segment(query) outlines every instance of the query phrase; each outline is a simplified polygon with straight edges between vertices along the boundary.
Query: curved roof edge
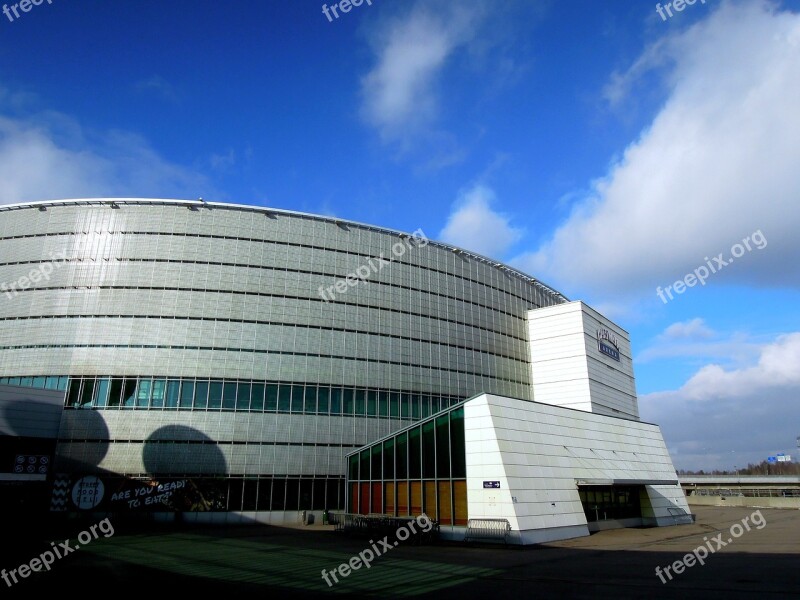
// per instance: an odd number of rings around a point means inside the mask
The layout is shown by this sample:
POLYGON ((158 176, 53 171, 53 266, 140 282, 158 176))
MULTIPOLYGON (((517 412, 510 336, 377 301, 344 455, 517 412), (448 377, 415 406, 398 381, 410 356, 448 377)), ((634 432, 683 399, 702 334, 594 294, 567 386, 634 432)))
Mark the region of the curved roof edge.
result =
MULTIPOLYGON (((179 205, 201 207, 209 209, 236 210, 276 215, 283 215, 328 222, 339 225, 346 225, 401 236, 410 236, 407 232, 334 217, 296 211, 259 206, 207 201, 200 199, 196 200, 133 198, 89 198, 85 199, 70 199, 48 200, 9 204, 0 204, 0 212, 32 208, 45 208, 49 206, 58 206, 123 205, 127 204, 140 205, 179 205)), ((433 245, 493 266, 505 272, 541 289, 561 302, 569 302, 568 298, 547 284, 525 273, 498 261, 465 249, 447 243, 429 240, 433 245)))

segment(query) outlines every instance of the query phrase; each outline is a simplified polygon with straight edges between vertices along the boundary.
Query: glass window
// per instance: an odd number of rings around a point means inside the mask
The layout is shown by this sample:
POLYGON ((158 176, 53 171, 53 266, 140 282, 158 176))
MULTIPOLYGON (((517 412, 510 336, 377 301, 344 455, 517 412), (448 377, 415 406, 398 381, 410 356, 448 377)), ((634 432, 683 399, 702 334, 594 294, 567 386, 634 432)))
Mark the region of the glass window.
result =
POLYGON ((326 505, 328 508, 341 507, 345 505, 344 490, 344 479, 328 479, 326 489, 326 505))
POLYGON ((400 394, 396 392, 392 392, 389 399, 390 405, 390 417, 395 418, 399 418, 400 414, 400 394))
POLYGON ((407 481, 398 481, 397 486, 397 516, 404 516, 409 515, 409 504, 408 497, 409 487, 407 481))
POLYGON ((364 416, 366 413, 366 394, 365 390, 355 390, 355 416, 364 416))
POLYGON ((371 513, 382 514, 384 510, 383 505, 383 484, 380 482, 373 482, 371 488, 372 486, 372 492, 371 513))
POLYGON ((195 383, 191 380, 184 380, 182 382, 180 398, 180 408, 192 408, 193 404, 193 400, 195 388, 195 383))
POLYGON ((180 396, 180 380, 168 380, 165 397, 165 406, 169 409, 174 409, 178 407, 180 396))
POLYGON ((162 408, 164 405, 164 399, 166 384, 166 380, 162 379, 154 379, 152 387, 151 406, 157 408, 162 408))
POLYGON ((262 511, 267 511, 271 509, 271 496, 272 480, 268 479, 259 479, 259 487, 257 503, 257 510, 262 511))
POLYGON ((379 416, 384 417, 389 417, 389 393, 385 391, 380 391, 378 394, 378 412, 379 416))
POLYGON ((359 454, 354 454, 349 457, 349 479, 352 481, 359 481, 358 467, 359 468, 359 454))
POLYGON ((315 510, 323 510, 327 508, 326 499, 326 479, 315 479, 314 481, 312 509, 315 510))
POLYGON ((223 381, 211 381, 209 388, 208 408, 213 409, 219 409, 222 407, 223 387, 223 381))
POLYGON ((302 414, 304 410, 304 389, 302 385, 293 385, 292 388, 292 405, 291 412, 297 414, 302 414))
POLYGON ((279 386, 276 384, 267 384, 265 390, 266 388, 265 405, 265 410, 269 412, 274 412, 278 410, 279 398, 279 386))
POLYGON ((409 431, 409 479, 417 479, 421 478, 421 427, 415 427, 409 431))
POLYGON ((395 439, 391 438, 383 442, 383 479, 394 479, 394 470, 395 460, 394 453, 395 439))
POLYGON ((98 380, 97 391, 97 396, 95 400, 95 407, 100 408, 104 408, 107 406, 110 381, 108 378, 102 378, 98 380))
POLYGON ((373 390, 369 390, 367 393, 367 416, 377 416, 377 392, 373 390))
POLYGON ((299 479, 287 479, 286 484, 286 505, 285 510, 298 510, 299 504, 299 479))
POLYGON ((140 379, 138 385, 136 395, 136 406, 139 408, 147 408, 149 407, 152 384, 152 380, 148 379, 140 379))
POLYGON ((419 419, 421 414, 420 407, 420 397, 417 393, 410 396, 412 412, 412 419, 419 419))
MULTIPOLYGON (((250 409, 252 411, 263 411, 264 409, 265 392, 266 386, 262 383, 253 383, 252 385, 250 409)), ((275 400, 277 397, 277 390, 275 390, 275 400)), ((273 406, 272 411, 276 410, 273 406)))
POLYGON ((435 470, 435 423, 431 421, 423 424, 422 433, 422 447, 423 469, 423 478, 432 478, 436 477, 435 470))
MULTIPOLYGON (((236 391, 235 409, 239 411, 246 411, 250 410, 251 383, 239 383, 237 393, 236 391)), ((224 394, 223 406, 227 408, 226 403, 228 401, 227 390, 224 394)))
POLYGON ((385 514, 392 516, 396 516, 395 509, 395 486, 394 482, 386 482, 384 485, 385 514))
POLYGON ((436 497, 436 481, 424 481, 424 498, 425 502, 424 509, 425 513, 433 520, 438 520, 438 515, 436 497))
POLYGON ((122 390, 123 386, 123 379, 117 378, 112 378, 111 383, 108 404, 109 408, 116 408, 120 406, 122 390))
POLYGON ((309 385, 305 387, 304 402, 304 412, 307 414, 315 414, 317 411, 317 387, 309 385))
POLYGON ((450 451, 449 428, 449 419, 447 413, 436 418, 436 477, 439 478, 450 478, 450 451))
POLYGON ((84 379, 81 395, 80 404, 80 408, 91 408, 92 404, 92 401, 95 389, 95 378, 84 379))
POLYGON ((272 510, 284 510, 286 489, 286 479, 274 479, 272 482, 272 497, 271 504, 272 510))
POLYGON ((432 414, 430 408, 431 400, 430 396, 426 395, 420 395, 421 409, 421 417, 426 418, 432 414))
POLYGON ((352 416, 354 413, 354 390, 350 388, 344 388, 342 391, 343 405, 343 409, 342 414, 348 416, 352 416))
POLYGON ((464 409, 463 406, 450 412, 450 426, 452 478, 466 478, 466 472, 465 441, 464 418, 464 409))
POLYGON ((397 479, 404 479, 408 477, 408 468, 407 470, 408 460, 407 454, 408 448, 408 433, 402 433, 395 438, 397 443, 396 456, 396 475, 397 479))
POLYGON ((412 516, 418 516, 422 514, 422 486, 420 481, 412 481, 410 484, 410 512, 412 516))
POLYGON ((42 376, 38 376, 33 378, 33 384, 32 384, 34 388, 45 388, 45 386, 46 378, 42 376))
POLYGON ((300 479, 300 500, 298 510, 307 510, 312 509, 313 479, 308 478, 300 479))
POLYGON ((360 487, 358 483, 351 483, 350 489, 349 502, 349 511, 353 514, 358 514, 359 510, 359 489, 360 487))
POLYGON ((370 511, 370 484, 367 482, 360 484, 359 501, 360 499, 359 512, 361 514, 368 514, 370 511))
POLYGON ((342 413, 342 390, 339 388, 332 388, 330 391, 330 413, 333 415, 338 415, 342 413))
POLYGON ((360 480, 368 480, 370 473, 370 454, 369 449, 364 449, 360 454, 360 459, 359 474, 360 480))
POLYGON ((331 388, 323 387, 318 388, 318 414, 328 414, 329 412, 330 396, 331 388))
POLYGON ((278 406, 278 412, 285 413, 289 413, 291 408, 291 386, 285 384, 281 384, 279 389, 278 406))
POLYGON ((209 381, 201 381, 196 381, 195 389, 194 409, 206 409, 208 405, 209 381))
MULTIPOLYGON (((59 378, 57 377, 47 377, 45 385, 45 388, 48 389, 54 390, 58 389, 58 382, 59 378)), ((9 378, 3 378, 6 380, 9 378)))
POLYGON ((136 400, 137 380, 134 378, 125 378, 124 381, 122 393, 122 406, 125 408, 131 408, 135 406, 136 400))
POLYGON ((453 481, 454 509, 454 525, 458 526, 462 526, 466 525, 468 520, 467 501, 467 488, 465 480, 453 481))
MULTIPOLYGON (((236 407, 236 381, 226 381, 222 388, 222 408, 225 410, 234 410, 236 407)), ((248 398, 243 410, 250 408, 250 398, 248 398)))
POLYGON ((376 480, 382 479, 382 445, 379 443, 371 448, 371 479, 376 480))
POLYGON ((72 378, 70 382, 66 405, 69 407, 78 407, 80 399, 80 392, 81 378, 72 378))
POLYGON ((452 525, 452 501, 451 484, 449 480, 447 481, 438 481, 438 490, 439 516, 440 523, 443 525, 452 525))

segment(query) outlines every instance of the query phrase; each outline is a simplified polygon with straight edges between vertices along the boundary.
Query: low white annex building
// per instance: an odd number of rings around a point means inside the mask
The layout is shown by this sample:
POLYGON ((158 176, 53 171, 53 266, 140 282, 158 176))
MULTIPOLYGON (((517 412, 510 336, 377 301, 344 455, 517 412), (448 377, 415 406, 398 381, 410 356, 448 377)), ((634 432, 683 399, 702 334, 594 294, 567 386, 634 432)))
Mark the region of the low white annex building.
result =
POLYGON ((639 420, 629 340, 626 332, 581 302, 571 302, 528 312, 533 401, 482 393, 399 431, 348 455, 348 512, 365 514, 378 513, 399 516, 425 514, 441 522, 444 537, 463 540, 470 519, 506 519, 510 526, 509 543, 530 544, 581 536, 603 528, 674 525, 693 521, 659 427, 639 420))

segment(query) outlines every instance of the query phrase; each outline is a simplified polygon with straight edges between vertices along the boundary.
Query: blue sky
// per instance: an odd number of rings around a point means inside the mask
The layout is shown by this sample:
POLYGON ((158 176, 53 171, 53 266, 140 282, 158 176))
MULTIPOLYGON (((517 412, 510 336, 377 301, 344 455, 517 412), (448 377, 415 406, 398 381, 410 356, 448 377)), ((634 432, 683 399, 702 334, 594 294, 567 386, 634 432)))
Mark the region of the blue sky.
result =
POLYGON ((605 313, 631 333, 642 419, 660 423, 677 468, 730 468, 793 450, 800 431, 800 169, 800 0, 700 0, 663 21, 654 3, 637 0, 593 1, 371 0, 329 22, 318 0, 210 2, 204 1, 48 0, 15 18, 0 17, 0 203, 93 196, 202 198, 321 213, 425 234, 506 261, 605 313), (655 293, 719 258, 727 263, 732 252, 741 256, 665 303, 655 293))

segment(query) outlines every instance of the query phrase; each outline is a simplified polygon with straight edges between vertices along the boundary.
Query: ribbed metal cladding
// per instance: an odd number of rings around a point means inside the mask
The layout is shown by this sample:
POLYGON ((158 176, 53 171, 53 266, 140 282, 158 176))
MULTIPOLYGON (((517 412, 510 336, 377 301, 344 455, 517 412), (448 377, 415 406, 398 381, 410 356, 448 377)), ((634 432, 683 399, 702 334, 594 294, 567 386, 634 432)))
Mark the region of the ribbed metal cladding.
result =
MULTIPOLYGON (((534 279, 489 259, 439 243, 428 243, 391 230, 314 215, 245 206, 175 200, 103 199, 59 201, 0 207, 0 377, 197 378, 383 390, 463 399, 482 392, 527 399, 531 394, 525 311, 566 301, 562 295, 534 279), (320 294, 367 264, 370 274, 342 292, 320 294)), ((227 471, 249 473, 343 474, 343 454, 408 423, 407 419, 277 415, 257 417, 258 451, 235 445, 225 448, 227 471), (291 435, 303 439, 302 456, 286 452, 285 445, 266 452, 262 446, 278 436, 281 419, 291 419, 291 435), (324 437, 327 444, 341 445, 335 461, 323 460, 312 444, 324 437)), ((146 438, 153 429, 187 419, 196 409, 137 411, 137 432, 124 432, 123 422, 134 414, 100 408, 91 412, 100 414, 122 446, 146 438)), ((254 417, 250 411, 210 413, 191 425, 215 435, 214 441, 234 440, 254 417)), ((118 473, 142 470, 141 461, 120 449, 107 451, 101 466, 118 473)), ((71 415, 63 424, 61 438, 78 454, 77 443, 88 438, 80 415, 71 415)))

